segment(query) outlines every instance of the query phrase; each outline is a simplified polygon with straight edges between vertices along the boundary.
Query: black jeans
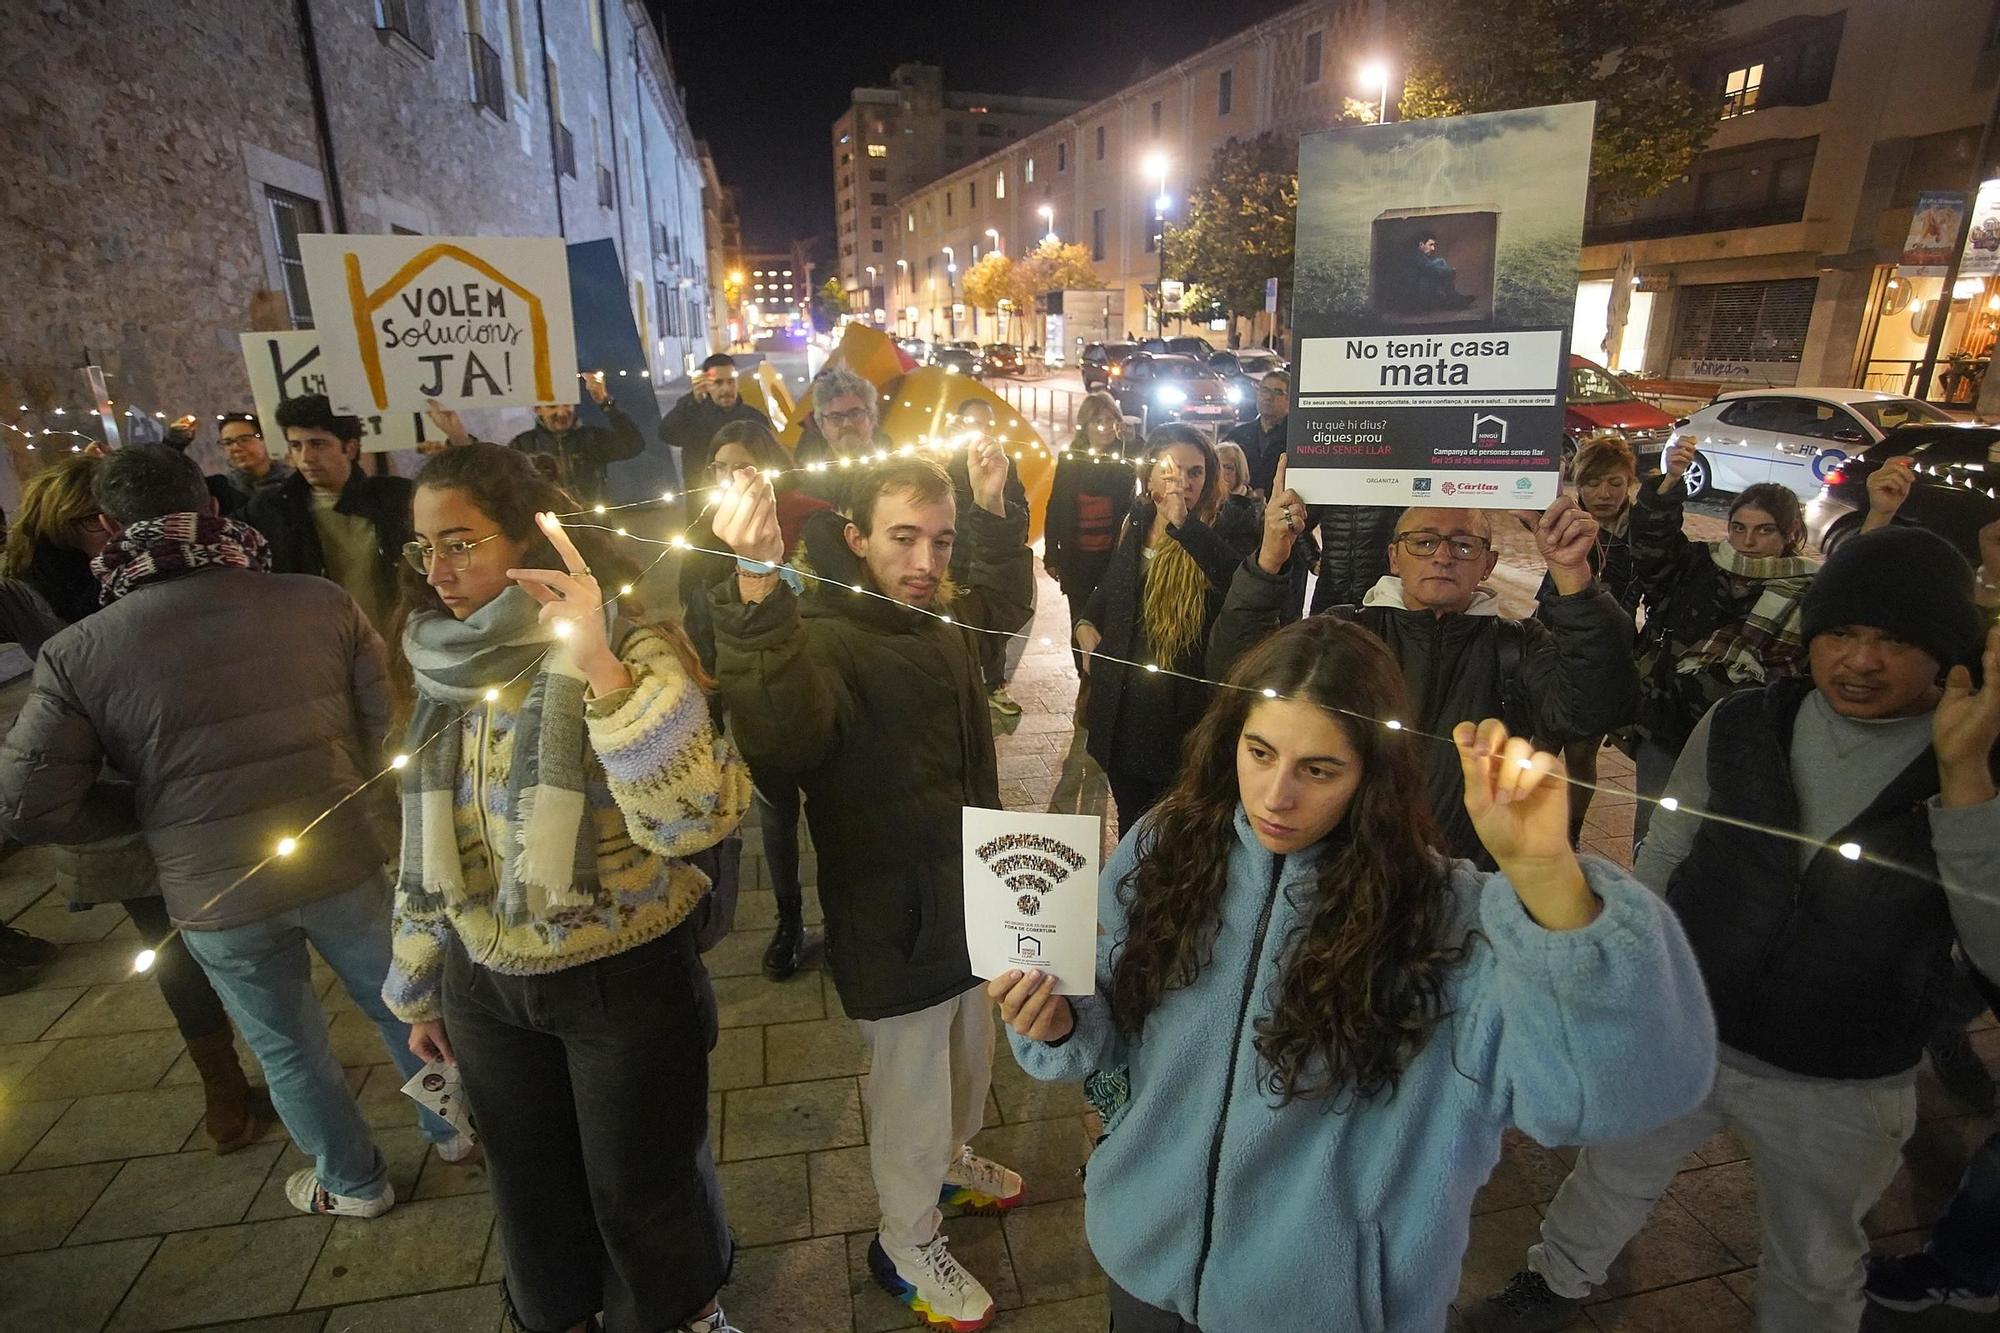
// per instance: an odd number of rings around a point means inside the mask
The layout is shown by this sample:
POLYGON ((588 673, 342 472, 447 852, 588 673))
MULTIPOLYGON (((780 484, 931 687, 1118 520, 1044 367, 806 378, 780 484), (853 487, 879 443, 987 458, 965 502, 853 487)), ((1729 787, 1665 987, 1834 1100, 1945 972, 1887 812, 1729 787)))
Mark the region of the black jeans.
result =
POLYGON ((1123 1290, 1114 1282, 1107 1281, 1112 1333, 1200 1333, 1198 1327, 1181 1319, 1175 1313, 1147 1305, 1123 1290))
POLYGON ((156 895, 123 900, 123 905, 145 943, 156 952, 156 961, 151 969, 183 1039, 191 1042, 229 1029, 229 1019, 205 972, 188 951, 180 933, 174 930, 162 896, 156 895))
POLYGON ((443 986, 444 1019, 477 1132, 486 1150, 505 1271, 505 1292, 518 1323, 533 1333, 557 1333, 602 1310, 606 1333, 660 1333, 698 1316, 728 1277, 733 1252, 707 1131, 707 1058, 717 1033, 714 1000, 686 923, 664 936, 615 956, 542 975, 508 976, 471 963, 455 936, 447 955, 443 986))
POLYGON ((1111 790, 1118 819, 1118 832, 1121 839, 1161 798, 1171 785, 1124 771, 1108 771, 1106 777, 1111 790))
POLYGON ((781 919, 802 914, 799 829, 802 801, 796 780, 791 774, 765 770, 752 766, 753 797, 757 803, 765 859, 781 919))

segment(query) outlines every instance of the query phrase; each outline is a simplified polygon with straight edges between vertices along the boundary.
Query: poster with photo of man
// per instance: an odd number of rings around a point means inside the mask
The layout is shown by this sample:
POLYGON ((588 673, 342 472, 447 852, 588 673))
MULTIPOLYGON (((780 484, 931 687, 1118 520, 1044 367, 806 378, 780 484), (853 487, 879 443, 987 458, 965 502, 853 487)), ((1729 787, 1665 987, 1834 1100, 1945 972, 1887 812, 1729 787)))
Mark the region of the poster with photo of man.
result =
POLYGON ((1595 104, 1577 104, 1346 128, 1301 139, 1294 312, 1298 372, 1288 440, 1290 484, 1310 502, 1393 505, 1443 501, 1469 507, 1541 508, 1559 494, 1563 401, 1595 104))

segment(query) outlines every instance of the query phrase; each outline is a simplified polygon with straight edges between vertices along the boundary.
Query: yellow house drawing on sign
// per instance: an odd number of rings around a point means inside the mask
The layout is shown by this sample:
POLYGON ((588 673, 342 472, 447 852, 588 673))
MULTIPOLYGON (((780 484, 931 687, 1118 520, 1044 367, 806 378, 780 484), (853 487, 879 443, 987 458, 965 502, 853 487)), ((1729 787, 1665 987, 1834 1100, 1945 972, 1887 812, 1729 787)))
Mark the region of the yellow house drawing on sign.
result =
POLYGON ((431 265, 445 258, 457 259, 521 298, 529 311, 535 393, 539 401, 555 402, 547 321, 541 299, 479 256, 453 244, 439 244, 424 248, 395 272, 383 285, 371 292, 366 289, 358 256, 349 250, 343 258, 359 353, 375 409, 385 411, 389 403, 379 349, 371 324, 373 314, 431 265))

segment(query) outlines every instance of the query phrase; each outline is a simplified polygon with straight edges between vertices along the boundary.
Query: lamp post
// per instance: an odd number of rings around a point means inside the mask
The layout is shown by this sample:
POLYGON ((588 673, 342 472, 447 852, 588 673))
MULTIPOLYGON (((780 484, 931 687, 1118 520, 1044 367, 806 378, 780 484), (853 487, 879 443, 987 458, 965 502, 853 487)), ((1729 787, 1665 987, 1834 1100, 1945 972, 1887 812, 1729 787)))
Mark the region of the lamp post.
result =
POLYGON ((865 305, 871 309, 876 305, 875 280, 878 269, 873 264, 865 267, 869 280, 868 293, 865 305))
POLYGON ((1390 82, 1390 70, 1385 62, 1378 60, 1364 65, 1360 71, 1363 88, 1375 90, 1378 97, 1378 123, 1387 123, 1387 94, 1390 82))
POLYGON ((1164 249, 1166 225, 1166 212, 1170 202, 1167 191, 1168 158, 1164 152, 1156 152, 1148 156, 1145 166, 1148 175, 1157 178, 1158 189, 1155 201, 1155 245, 1158 267, 1156 282, 1156 334, 1164 339, 1164 249))
POLYGON ((955 275, 957 270, 954 247, 946 246, 941 249, 947 260, 948 288, 948 305, 947 312, 949 336, 951 340, 956 341, 955 284, 955 275))
POLYGON ((1054 210, 1051 205, 1045 204, 1039 208, 1038 212, 1045 225, 1045 240, 1053 241, 1057 239, 1053 223, 1054 210))
MULTIPOLYGON (((900 271, 897 285, 900 298, 903 294, 914 297, 914 288, 910 285, 909 272, 909 264, 907 260, 898 258, 896 265, 900 271)), ((906 300, 898 300, 899 307, 897 317, 899 321, 905 320, 902 308, 911 303, 906 300)), ((908 336, 914 336, 914 322, 910 321, 911 327, 908 331, 908 336)))

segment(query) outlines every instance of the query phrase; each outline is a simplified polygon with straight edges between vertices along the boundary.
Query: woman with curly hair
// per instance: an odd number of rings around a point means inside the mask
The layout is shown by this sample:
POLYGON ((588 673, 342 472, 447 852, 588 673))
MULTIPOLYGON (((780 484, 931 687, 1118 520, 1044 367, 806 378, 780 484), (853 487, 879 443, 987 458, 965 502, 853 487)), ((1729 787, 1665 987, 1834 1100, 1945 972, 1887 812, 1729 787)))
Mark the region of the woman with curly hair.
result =
POLYGON ((1086 1233, 1110 1282, 1113 1333, 1238 1329, 1435 1330, 1443 1327, 1467 1242, 1471 1201, 1499 1157, 1502 1131, 1512 1125, 1549 1144, 1635 1136, 1687 1110, 1706 1096, 1714 1071, 1714 1029, 1697 965, 1669 909, 1619 869, 1571 853, 1560 763, 1492 720, 1455 728, 1468 812, 1501 869, 1490 875, 1444 857, 1432 825, 1418 747, 1441 742, 1373 721, 1411 715, 1398 667, 1380 641, 1352 624, 1317 617, 1278 631, 1241 661, 1190 738, 1182 776, 1121 845, 1101 878, 1095 992, 1071 999, 1054 994, 1055 977, 1010 971, 991 982, 1021 1067, 1039 1080, 1071 1081, 1098 1067, 1126 1066, 1131 1095, 1089 1163, 1086 1233))
POLYGON ((1207 706, 1207 687, 1200 682, 1208 637, 1238 565, 1261 539, 1258 522, 1224 503, 1215 447, 1195 428, 1174 423, 1155 430, 1147 440, 1147 458, 1142 475, 1145 497, 1134 504, 1105 575, 1089 599, 1074 635, 1092 684, 1086 708, 1089 753, 1107 773, 1122 830, 1128 830, 1169 785, 1180 766, 1181 742, 1207 706), (1100 649, 1118 662, 1092 657, 1100 649))

